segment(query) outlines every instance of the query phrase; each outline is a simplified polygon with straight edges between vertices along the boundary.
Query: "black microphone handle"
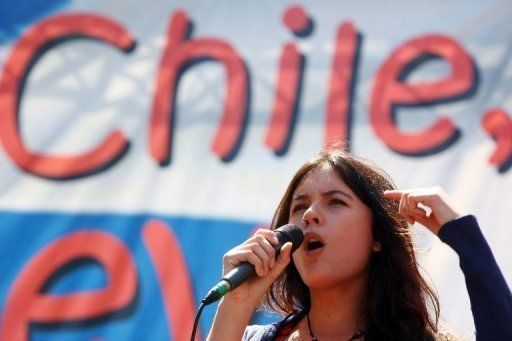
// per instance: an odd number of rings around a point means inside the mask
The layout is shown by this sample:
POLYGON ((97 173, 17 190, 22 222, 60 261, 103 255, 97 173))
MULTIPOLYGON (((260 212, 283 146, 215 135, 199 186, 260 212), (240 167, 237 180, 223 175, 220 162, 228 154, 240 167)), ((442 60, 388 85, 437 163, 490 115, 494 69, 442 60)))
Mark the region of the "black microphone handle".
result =
MULTIPOLYGON (((254 265, 246 261, 241 263, 222 278, 230 284, 230 291, 235 289, 247 279, 254 275, 256 272, 254 265)), ((274 247, 276 259, 279 256, 281 248, 288 240, 281 232, 282 231, 277 231, 276 233, 279 243, 274 247)))
MULTIPOLYGON (((210 290, 206 296, 202 301, 205 305, 211 304, 219 299, 229 291, 232 291, 245 281, 256 273, 254 265, 246 261, 241 263, 222 278, 220 282, 210 290)), ((303 240, 303 235, 301 230, 295 225, 289 224, 281 227, 275 231, 279 242, 274 247, 276 259, 280 253, 281 247, 287 242, 293 242, 291 253, 293 253, 301 244, 303 240)))
MULTIPOLYGON (((247 279, 256 273, 256 270, 252 264, 248 262, 243 262, 239 264, 235 268, 226 274, 222 279, 228 282, 231 287, 228 291, 234 290, 247 279)), ((286 243, 286 240, 283 244, 280 238, 281 234, 279 230, 277 233, 277 238, 279 242, 274 248, 276 255, 276 259, 278 256, 281 251, 281 247, 286 243)))
POLYGON ((230 285, 230 291, 235 289, 247 279, 255 274, 255 266, 248 262, 242 262, 221 279, 227 281, 230 285))

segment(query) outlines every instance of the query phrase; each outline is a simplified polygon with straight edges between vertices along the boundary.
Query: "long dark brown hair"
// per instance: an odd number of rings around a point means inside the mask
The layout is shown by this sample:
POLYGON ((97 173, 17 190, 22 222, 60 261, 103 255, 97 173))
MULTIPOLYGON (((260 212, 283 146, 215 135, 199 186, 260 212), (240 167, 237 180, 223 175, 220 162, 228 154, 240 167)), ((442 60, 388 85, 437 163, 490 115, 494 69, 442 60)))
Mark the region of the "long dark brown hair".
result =
MULTIPOLYGON (((439 312, 439 300, 436 293, 420 274, 413 247, 410 230, 405 219, 398 214, 398 203, 385 198, 382 192, 396 188, 385 172, 369 162, 345 152, 332 150, 323 152, 303 165, 296 173, 289 185, 274 215, 272 225, 273 229, 288 223, 292 196, 303 179, 314 170, 327 166, 331 167, 372 212, 373 218, 372 230, 374 239, 381 243, 381 251, 372 253, 369 266, 369 280, 367 284, 367 298, 366 315, 367 333, 364 340, 430 340, 437 339, 439 312)), ((275 311, 287 315, 307 312, 310 307, 309 289, 301 278, 292 260, 281 276, 273 283, 266 296, 266 304, 275 311)))

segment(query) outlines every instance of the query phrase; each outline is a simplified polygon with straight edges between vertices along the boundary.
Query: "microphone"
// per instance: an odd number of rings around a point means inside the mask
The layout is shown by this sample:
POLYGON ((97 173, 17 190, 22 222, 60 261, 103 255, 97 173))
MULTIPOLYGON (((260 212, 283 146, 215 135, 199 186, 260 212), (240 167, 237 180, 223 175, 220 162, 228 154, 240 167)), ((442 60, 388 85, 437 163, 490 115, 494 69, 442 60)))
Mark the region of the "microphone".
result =
MULTIPOLYGON (((248 262, 243 262, 232 270, 222 278, 220 282, 211 289, 202 301, 205 306, 218 300, 228 292, 233 290, 249 278, 255 275, 255 266, 248 262)), ((302 230, 297 225, 291 224, 286 224, 275 230, 278 239, 278 243, 274 248, 276 252, 276 257, 279 255, 281 247, 287 242, 292 242, 292 247, 291 254, 302 244, 304 236, 302 230)))

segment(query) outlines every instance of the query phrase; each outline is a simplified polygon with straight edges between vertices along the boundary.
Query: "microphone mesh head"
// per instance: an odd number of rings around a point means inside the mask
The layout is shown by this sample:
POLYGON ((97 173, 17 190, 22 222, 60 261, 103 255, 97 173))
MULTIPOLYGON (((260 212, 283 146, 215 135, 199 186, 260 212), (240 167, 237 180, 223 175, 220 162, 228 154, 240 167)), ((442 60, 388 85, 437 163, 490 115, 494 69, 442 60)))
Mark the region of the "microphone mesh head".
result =
POLYGON ((292 253, 298 248, 299 248, 303 241, 304 237, 302 230, 298 226, 294 224, 287 224, 280 227, 275 231, 277 235, 280 245, 284 245, 287 242, 292 242, 293 246, 291 251, 292 253))

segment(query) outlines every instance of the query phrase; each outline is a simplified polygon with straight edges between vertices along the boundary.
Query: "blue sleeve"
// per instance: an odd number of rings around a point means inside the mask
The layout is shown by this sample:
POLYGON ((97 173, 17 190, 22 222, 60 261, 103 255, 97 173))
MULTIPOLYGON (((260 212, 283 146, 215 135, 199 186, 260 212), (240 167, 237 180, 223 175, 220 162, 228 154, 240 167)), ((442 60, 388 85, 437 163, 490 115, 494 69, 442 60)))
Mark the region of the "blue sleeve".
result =
POLYGON ((512 340, 512 296, 509 288, 496 262, 491 250, 482 233, 474 216, 468 215, 446 223, 441 229, 438 234, 441 240, 447 244, 458 254, 461 268, 464 274, 466 285, 469 295, 476 331, 477 341, 498 340, 512 340))

